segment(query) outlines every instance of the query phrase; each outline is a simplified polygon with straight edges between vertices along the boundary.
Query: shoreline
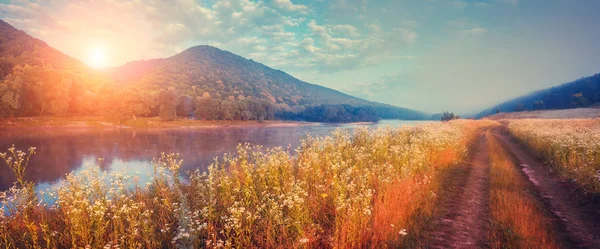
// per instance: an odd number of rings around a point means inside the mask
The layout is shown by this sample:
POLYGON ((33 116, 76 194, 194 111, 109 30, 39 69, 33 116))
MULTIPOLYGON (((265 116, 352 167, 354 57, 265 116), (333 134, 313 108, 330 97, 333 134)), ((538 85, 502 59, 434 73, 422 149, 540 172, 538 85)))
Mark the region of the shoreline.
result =
POLYGON ((316 122, 293 121, 283 120, 272 120, 258 121, 254 120, 244 121, 206 120, 197 120, 181 119, 173 121, 162 121, 156 117, 149 118, 145 117, 120 122, 113 119, 105 119, 98 117, 29 117, 25 118, 0 118, 0 130, 25 130, 29 129, 42 130, 51 129, 96 130, 118 130, 122 129, 145 130, 153 130, 158 129, 162 130, 181 129, 200 129, 223 128, 239 128, 246 127, 250 128, 263 127, 295 127, 321 125, 324 123, 316 122))

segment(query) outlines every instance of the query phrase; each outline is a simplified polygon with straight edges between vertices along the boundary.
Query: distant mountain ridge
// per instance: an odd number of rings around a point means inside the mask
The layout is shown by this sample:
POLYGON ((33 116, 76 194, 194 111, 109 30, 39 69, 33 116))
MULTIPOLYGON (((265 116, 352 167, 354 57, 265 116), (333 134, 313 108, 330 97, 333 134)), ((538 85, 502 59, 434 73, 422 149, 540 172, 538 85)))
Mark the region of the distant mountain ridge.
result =
POLYGON ((170 120, 176 115, 184 116, 195 115, 205 119, 263 119, 278 118, 318 121, 344 122, 355 121, 372 121, 380 118, 425 119, 426 115, 418 111, 365 100, 328 88, 299 80, 284 72, 220 49, 205 45, 192 47, 176 55, 167 58, 128 62, 124 65, 100 71, 92 69, 80 61, 72 58, 0 20, 0 109, 0 116, 73 115, 115 115, 123 117, 154 116, 165 112, 170 120), (211 113, 198 112, 199 109, 211 109, 211 113), (327 118, 320 115, 333 116, 327 118))
POLYGON ((495 106, 489 108, 477 114, 479 118, 494 114, 498 111, 503 112, 510 112, 532 110, 552 110, 576 108, 581 108, 591 106, 600 102, 600 73, 595 75, 581 78, 572 82, 566 83, 553 87, 540 90, 512 99, 495 106))

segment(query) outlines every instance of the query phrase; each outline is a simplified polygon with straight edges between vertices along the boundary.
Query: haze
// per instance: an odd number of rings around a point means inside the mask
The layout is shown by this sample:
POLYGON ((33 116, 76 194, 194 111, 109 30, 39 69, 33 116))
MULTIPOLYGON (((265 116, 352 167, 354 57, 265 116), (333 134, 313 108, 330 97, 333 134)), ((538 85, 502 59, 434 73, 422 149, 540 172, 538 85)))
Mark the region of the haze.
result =
POLYGON ((597 73, 600 53, 600 18, 597 14, 600 2, 548 0, 540 1, 495 0, 487 1, 399 1, 342 0, 326 1, 275 0, 261 1, 238 0, 222 1, 25 1, 0 1, 0 18, 93 67, 101 68, 120 65, 129 61, 170 56, 194 45, 209 44, 282 70, 302 80, 332 88, 363 98, 432 113, 448 110, 460 113, 472 113, 519 95, 597 73))

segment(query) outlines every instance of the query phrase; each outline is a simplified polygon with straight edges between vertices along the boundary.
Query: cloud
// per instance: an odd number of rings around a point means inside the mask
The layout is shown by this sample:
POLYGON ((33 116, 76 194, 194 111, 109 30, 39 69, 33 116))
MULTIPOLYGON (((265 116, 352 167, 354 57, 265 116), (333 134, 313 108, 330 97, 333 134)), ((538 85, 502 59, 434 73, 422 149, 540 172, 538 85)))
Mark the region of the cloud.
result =
POLYGON ((475 28, 467 29, 462 30, 461 33, 467 35, 479 35, 487 33, 487 29, 478 27, 475 28))
POLYGON ((464 36, 469 36, 480 35, 487 34, 488 30, 477 23, 469 19, 465 18, 460 18, 453 20, 449 21, 445 24, 445 28, 448 32, 464 36))
POLYGON ((358 12, 363 12, 367 10, 367 5, 368 7, 369 0, 332 0, 330 4, 330 8, 334 13, 342 15, 351 15, 358 12))
POLYGON ((375 99, 381 93, 397 91, 399 87, 400 88, 404 88, 413 87, 414 84, 407 82, 405 75, 405 71, 400 73, 388 74, 384 74, 380 75, 377 79, 370 81, 362 81, 353 83, 348 85, 342 89, 342 91, 358 96, 371 99, 375 99))
POLYGON ((331 28, 332 31, 335 32, 340 35, 345 36, 356 37, 360 37, 361 35, 359 31, 356 27, 353 26, 348 24, 343 24, 345 25, 332 25, 331 28))
POLYGON ((474 6, 477 7, 485 7, 489 6, 489 3, 485 2, 478 2, 474 3, 474 6))
MULTIPOLYGON (((369 25, 371 33, 367 36, 362 36, 354 26, 324 25, 319 25, 315 20, 311 20, 306 27, 310 31, 311 45, 320 48, 319 50, 312 49, 308 50, 313 58, 317 58, 311 66, 316 70, 324 73, 356 69, 378 64, 390 60, 407 59, 400 54, 403 47, 411 44, 416 41, 418 34, 413 30, 405 28, 395 28, 389 31, 385 31, 379 26, 375 24, 369 25), (357 34, 346 32, 338 32, 341 30, 353 31, 357 34)), ((311 63, 305 63, 304 65, 311 65, 311 63)))
POLYGON ((452 6, 458 9, 463 9, 467 7, 470 4, 464 1, 462 1, 456 0, 458 1, 454 1, 450 2, 452 6))
POLYGON ((302 14, 307 14, 308 7, 305 5, 298 4, 294 4, 289 0, 275 0, 273 1, 276 7, 282 10, 289 12, 299 12, 302 14))
MULTIPOLYGON (((47 41, 52 45, 77 58, 85 58, 86 48, 73 49, 71 45, 55 37, 63 37, 73 44, 84 44, 92 42, 103 42, 112 45, 112 50, 119 51, 115 59, 119 65, 130 60, 169 56, 193 45, 211 44, 270 65, 288 69, 329 73, 366 67, 392 60, 407 60, 401 48, 414 43, 418 36, 415 30, 415 22, 398 22, 398 27, 385 28, 377 21, 367 21, 365 25, 358 26, 348 21, 323 19, 306 5, 296 4, 289 0, 256 1, 246 0, 220 0, 211 4, 192 0, 156 1, 120 1, 112 0, 90 1, 74 1, 58 0, 38 3, 24 0, 10 4, 0 4, 0 17, 47 41)), ((338 10, 367 11, 368 0, 336 0, 322 3, 338 10)))

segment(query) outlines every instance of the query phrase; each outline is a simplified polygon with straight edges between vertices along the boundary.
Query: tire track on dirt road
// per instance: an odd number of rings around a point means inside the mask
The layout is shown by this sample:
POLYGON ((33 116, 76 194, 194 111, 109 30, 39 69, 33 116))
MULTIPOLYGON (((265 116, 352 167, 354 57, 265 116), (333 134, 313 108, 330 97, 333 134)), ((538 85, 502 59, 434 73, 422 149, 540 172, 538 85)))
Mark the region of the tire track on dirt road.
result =
POLYGON ((442 204, 447 212, 433 222, 435 230, 431 234, 431 242, 426 246, 429 248, 487 248, 487 236, 489 229, 489 184, 490 180, 489 173, 489 157, 487 147, 487 138, 489 135, 489 130, 481 130, 471 151, 474 155, 466 162, 468 169, 466 177, 456 193, 456 197, 449 198, 446 203, 442 204))
POLYGON ((523 145, 516 142, 509 136, 503 127, 497 127, 492 130, 492 134, 513 157, 517 164, 533 184, 546 203, 550 210, 555 215, 560 226, 564 228, 564 239, 570 244, 569 248, 600 248, 600 218, 582 206, 577 198, 570 189, 564 186, 558 177, 551 172, 550 167, 544 165, 536 160, 523 145))

